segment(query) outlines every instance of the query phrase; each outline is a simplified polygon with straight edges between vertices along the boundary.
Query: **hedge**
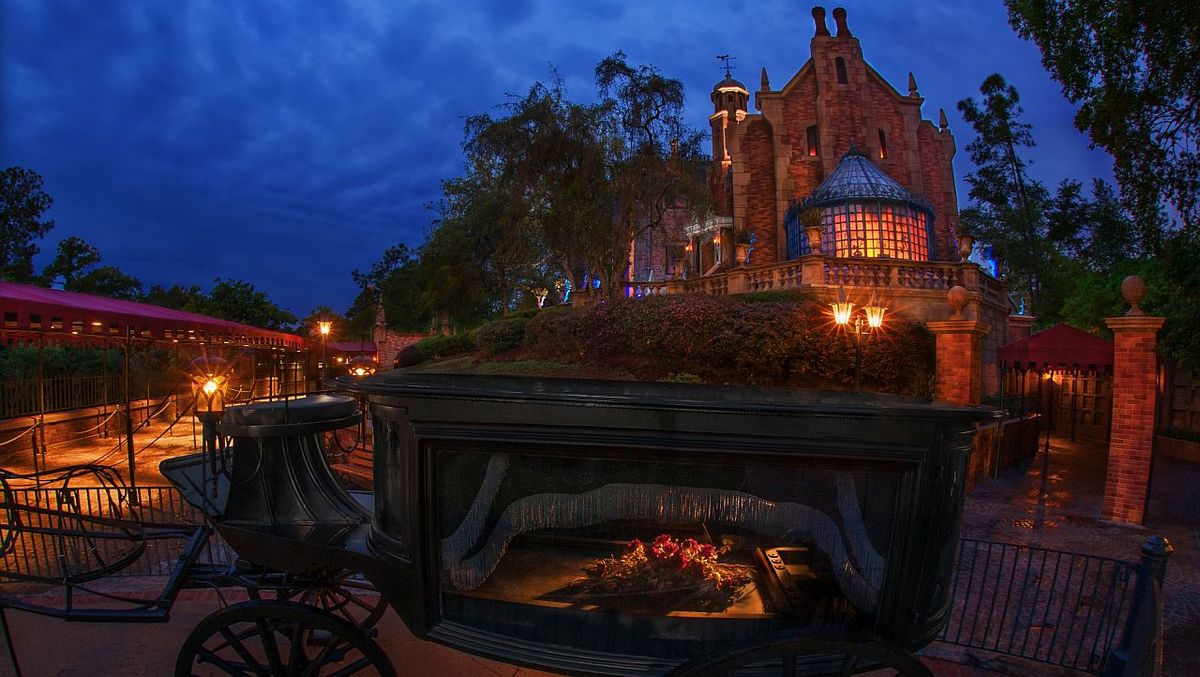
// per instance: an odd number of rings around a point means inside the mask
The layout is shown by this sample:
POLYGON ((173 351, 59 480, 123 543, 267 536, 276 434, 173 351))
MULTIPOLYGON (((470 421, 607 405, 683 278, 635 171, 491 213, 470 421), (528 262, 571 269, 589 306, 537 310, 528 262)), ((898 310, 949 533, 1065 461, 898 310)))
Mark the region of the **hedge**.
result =
POLYGON ((432 336, 419 341, 413 346, 419 357, 419 361, 451 356, 473 351, 475 349, 474 332, 467 332, 457 334, 432 336))
POLYGON ((475 332, 475 344, 481 351, 490 356, 509 351, 521 346, 525 334, 526 326, 531 320, 522 316, 517 316, 494 321, 483 325, 475 332))
MULTIPOLYGON (((680 374, 693 374, 709 382, 816 387, 843 386, 853 383, 854 338, 834 325, 826 306, 809 300, 776 300, 761 298, 748 303, 736 297, 683 294, 637 300, 622 300, 580 310, 565 308, 548 309, 530 320, 525 329, 525 348, 543 359, 598 364, 620 364, 643 378, 657 380, 680 374)), ((862 372, 864 388, 928 397, 933 366, 933 339, 923 326, 892 313, 883 331, 864 342, 862 372)))

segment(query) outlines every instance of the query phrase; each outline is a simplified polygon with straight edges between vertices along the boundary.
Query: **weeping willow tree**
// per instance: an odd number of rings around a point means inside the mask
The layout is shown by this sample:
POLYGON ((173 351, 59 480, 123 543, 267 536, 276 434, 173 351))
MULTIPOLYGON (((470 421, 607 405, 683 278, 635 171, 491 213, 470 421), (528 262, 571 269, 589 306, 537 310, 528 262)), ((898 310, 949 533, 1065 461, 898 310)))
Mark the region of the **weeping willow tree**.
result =
MULTIPOLYGON (((482 114, 468 119, 466 129, 467 176, 462 179, 479 189, 472 198, 485 200, 492 223, 488 269, 501 285, 502 298, 507 299, 513 286, 545 285, 554 277, 568 278, 577 289, 586 273, 599 277, 608 296, 617 294, 628 270, 631 244, 640 234, 663 226, 666 215, 673 209, 689 209, 698 218, 706 217, 712 202, 702 173, 706 159, 700 152, 702 134, 683 124, 684 89, 680 81, 663 76, 651 65, 631 65, 620 51, 598 63, 594 71, 600 101, 587 104, 570 101, 558 77, 548 84, 536 83, 522 96, 501 107, 501 115, 482 114)), ((463 194, 446 195, 456 209, 481 209, 479 205, 454 204, 463 194)))

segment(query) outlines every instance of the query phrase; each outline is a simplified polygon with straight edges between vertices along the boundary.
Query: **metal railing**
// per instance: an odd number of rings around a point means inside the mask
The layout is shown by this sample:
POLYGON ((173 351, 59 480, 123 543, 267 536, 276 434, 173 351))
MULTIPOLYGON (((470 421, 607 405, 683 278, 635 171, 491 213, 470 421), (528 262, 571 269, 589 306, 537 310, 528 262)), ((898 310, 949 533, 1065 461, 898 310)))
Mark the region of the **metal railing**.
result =
POLYGON ((944 642, 1018 657, 1099 675, 1120 639, 1134 597, 1137 563, 1108 558, 1033 547, 961 538, 951 590, 952 606, 949 619, 939 639, 944 642))
MULTIPOLYGON (((127 497, 102 487, 74 487, 66 489, 31 488, 14 488, 10 489, 12 504, 48 511, 22 510, 0 516, 0 530, 7 545, 0 558, 0 582, 29 576, 54 578, 65 569, 78 569, 84 559, 96 562, 117 562, 135 547, 144 547, 144 551, 126 567, 106 575, 118 577, 167 576, 187 544, 185 540, 90 539, 76 536, 63 537, 54 532, 76 527, 69 518, 63 519, 57 513, 70 514, 74 511, 87 516, 151 523, 203 524, 204 515, 185 501, 174 487, 137 487, 140 505, 135 511, 129 508, 127 497), (18 526, 11 523, 14 517, 22 520, 18 526)), ((214 533, 199 558, 199 563, 219 565, 232 563, 237 555, 214 533)))
MULTIPOLYGON (((951 609, 939 641, 1106 676, 1132 675, 1161 659, 1162 606, 1161 587, 1171 546, 1155 536, 1143 546, 1141 563, 1042 548, 966 538, 960 539, 950 591, 951 609)), ((204 521, 202 513, 184 501, 174 487, 138 487, 141 504, 136 514, 104 488, 83 487, 61 490, 41 488, 12 489, 12 503, 55 510, 73 505, 80 513, 101 517, 197 525, 204 521)), ((10 542, 3 532, 12 528, 11 523, 0 524, 0 534, 9 545, 0 558, 0 582, 26 575, 54 577, 66 559, 79 553, 62 552, 64 544, 42 530, 56 527, 53 516, 29 511, 25 528, 10 542)), ((168 575, 186 544, 181 541, 148 541, 144 553, 129 566, 109 575, 124 577, 168 575)), ((198 560, 202 564, 227 565, 235 562, 235 552, 214 533, 198 560)), ((117 560, 130 545, 126 540, 87 543, 102 550, 87 555, 117 560)))
MULTIPOLYGON (((41 411, 39 398, 44 396, 45 413, 114 404, 123 401, 123 380, 120 374, 107 375, 89 375, 49 378, 42 379, 40 386, 45 394, 39 393, 39 379, 0 379, 0 419, 37 414, 41 411)), ((157 398, 176 392, 177 383, 148 383, 143 379, 136 379, 132 387, 134 398, 157 398)))

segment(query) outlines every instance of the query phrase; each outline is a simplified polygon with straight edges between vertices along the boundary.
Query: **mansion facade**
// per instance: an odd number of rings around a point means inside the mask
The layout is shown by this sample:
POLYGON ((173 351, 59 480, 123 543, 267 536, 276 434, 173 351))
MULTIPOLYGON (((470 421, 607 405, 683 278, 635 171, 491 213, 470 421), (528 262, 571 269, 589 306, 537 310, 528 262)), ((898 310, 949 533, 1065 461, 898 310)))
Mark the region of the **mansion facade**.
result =
POLYGON ((864 60, 861 45, 848 28, 845 9, 834 9, 835 33, 829 32, 823 7, 814 8, 815 33, 810 43, 811 57, 780 89, 773 89, 764 68, 751 113, 749 88, 728 75, 711 91, 714 113, 710 116, 712 159, 709 176, 715 215, 705 223, 688 223, 682 218, 668 219, 665 227, 648 234, 633 246, 631 279, 637 281, 694 278, 737 268, 770 265, 794 259, 809 253, 798 215, 811 207, 820 211, 825 226, 822 253, 839 257, 887 257, 914 260, 959 261, 956 243, 957 203, 952 163, 957 148, 943 112, 937 124, 922 118, 922 98, 911 73, 906 94, 897 90, 864 60))
POLYGON ((1028 334, 1033 318, 1017 315, 1002 283, 970 259, 972 242, 957 235, 957 199, 952 162, 957 149, 943 110, 935 123, 921 116, 924 100, 911 73, 905 94, 895 88, 864 60, 860 41, 850 32, 844 8, 832 10, 836 32, 830 33, 823 7, 812 10, 815 27, 809 60, 780 88, 774 89, 764 68, 750 111, 750 90, 729 74, 712 89, 710 188, 714 214, 701 224, 682 209, 672 210, 659 228, 643 233, 632 245, 626 295, 633 297, 680 293, 734 294, 795 289, 826 303, 844 297, 860 307, 870 298, 932 328, 950 321, 969 322, 980 346, 984 369, 983 392, 994 392, 999 381, 994 359, 999 346, 1028 334), (967 293, 948 294, 953 287, 962 287, 967 293))

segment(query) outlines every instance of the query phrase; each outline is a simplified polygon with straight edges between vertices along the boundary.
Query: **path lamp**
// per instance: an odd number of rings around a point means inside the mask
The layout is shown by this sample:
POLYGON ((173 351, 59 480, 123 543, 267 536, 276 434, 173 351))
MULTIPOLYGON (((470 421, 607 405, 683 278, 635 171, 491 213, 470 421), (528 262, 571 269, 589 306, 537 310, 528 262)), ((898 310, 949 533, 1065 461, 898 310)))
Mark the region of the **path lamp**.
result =
POLYGON ((322 350, 321 354, 320 367, 321 387, 324 387, 324 382, 327 376, 326 353, 327 342, 333 323, 329 320, 320 320, 318 323, 318 328, 321 339, 321 344, 322 350))
POLYGON ((854 303, 848 301, 843 287, 839 287, 837 301, 830 304, 832 309, 836 325, 853 333, 855 340, 854 391, 861 391, 861 376, 862 344, 865 338, 869 339, 876 331, 882 328, 887 308, 883 307, 878 300, 877 295, 873 290, 868 304, 862 307, 858 313, 854 312, 854 303))
POLYGON ((231 364, 226 360, 216 356, 204 355, 193 359, 189 366, 192 383, 193 403, 195 414, 202 422, 202 450, 209 455, 210 464, 215 476, 219 452, 223 449, 222 439, 216 432, 216 427, 222 417, 225 406, 225 396, 231 364))

